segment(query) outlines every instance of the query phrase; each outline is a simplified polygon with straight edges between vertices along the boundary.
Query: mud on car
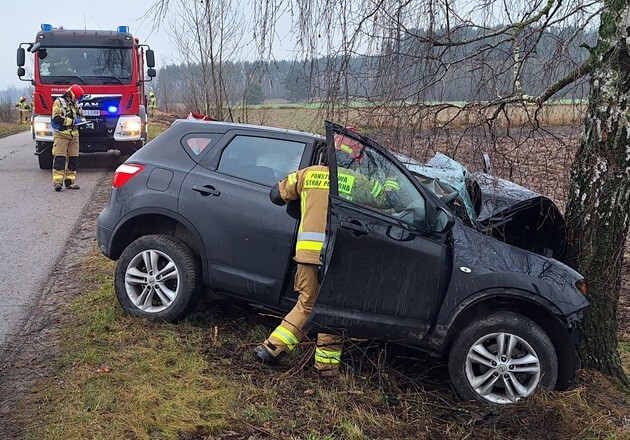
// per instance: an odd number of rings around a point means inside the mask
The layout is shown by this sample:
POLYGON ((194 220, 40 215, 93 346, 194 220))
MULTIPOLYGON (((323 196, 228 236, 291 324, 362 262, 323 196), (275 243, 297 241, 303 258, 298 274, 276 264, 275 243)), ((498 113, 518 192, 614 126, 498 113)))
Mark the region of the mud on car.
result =
POLYGON ((217 292, 284 313, 295 305, 293 256, 300 213, 299 202, 280 207, 269 202, 269 188, 295 170, 317 163, 325 153, 330 159, 330 187, 329 220, 322 260, 320 292, 307 329, 343 332, 346 336, 384 340, 416 348, 447 360, 453 387, 462 399, 502 404, 514 402, 533 393, 539 386, 562 389, 570 385, 578 365, 575 348, 578 334, 575 326, 588 304, 583 277, 560 261, 566 236, 560 213, 550 200, 517 185, 486 175, 473 176, 455 162, 439 155, 426 165, 401 156, 397 157, 371 139, 326 121, 326 137, 282 129, 230 123, 180 120, 117 168, 108 207, 98 217, 97 235, 101 253, 116 261, 115 291, 122 308, 130 315, 174 322, 188 315, 204 291, 217 292), (365 161, 354 170, 372 179, 397 182, 389 204, 380 210, 340 196, 333 137, 338 132, 363 144, 365 161))

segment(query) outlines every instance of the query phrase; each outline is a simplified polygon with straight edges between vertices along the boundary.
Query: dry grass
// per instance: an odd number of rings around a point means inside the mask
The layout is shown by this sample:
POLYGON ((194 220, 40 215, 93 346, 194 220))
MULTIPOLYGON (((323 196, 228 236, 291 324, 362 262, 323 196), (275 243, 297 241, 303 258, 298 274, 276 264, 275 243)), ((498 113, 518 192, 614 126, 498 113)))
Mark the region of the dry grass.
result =
POLYGON ((10 123, 2 122, 0 125, 0 138, 4 137, 21 132, 30 130, 30 125, 26 124, 10 123))

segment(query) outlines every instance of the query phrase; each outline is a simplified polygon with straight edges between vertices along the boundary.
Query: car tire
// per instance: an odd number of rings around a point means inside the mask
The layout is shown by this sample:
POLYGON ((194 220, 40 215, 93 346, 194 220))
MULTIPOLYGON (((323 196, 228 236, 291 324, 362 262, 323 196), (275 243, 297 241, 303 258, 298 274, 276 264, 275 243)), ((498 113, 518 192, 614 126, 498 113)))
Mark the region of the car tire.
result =
POLYGON ((41 151, 38 156, 39 165, 40 169, 48 170, 52 170, 53 165, 52 146, 49 146, 41 151))
POLYGON ((118 261, 115 272, 115 289, 118 300, 124 311, 130 315, 161 321, 175 322, 186 316, 197 302, 202 283, 199 260, 186 244, 174 237, 163 235, 148 235, 135 240, 122 253, 118 261))
POLYGON ((451 348, 449 356, 449 372, 454 390, 464 400, 474 400, 485 403, 500 404, 508 404, 529 396, 540 386, 548 388, 555 387, 558 376, 558 361, 554 346, 547 334, 532 320, 513 312, 497 312, 470 323, 460 330, 451 348))

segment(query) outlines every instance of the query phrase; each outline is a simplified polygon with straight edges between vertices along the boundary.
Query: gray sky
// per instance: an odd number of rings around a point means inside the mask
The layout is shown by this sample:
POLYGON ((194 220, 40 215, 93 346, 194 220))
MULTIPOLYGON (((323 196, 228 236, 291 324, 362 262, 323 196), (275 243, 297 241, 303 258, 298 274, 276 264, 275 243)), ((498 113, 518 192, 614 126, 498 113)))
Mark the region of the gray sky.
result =
MULTIPOLYGON (((2 30, 5 36, 0 39, 0 57, 2 64, 0 71, 0 91, 12 85, 19 88, 30 85, 17 78, 16 51, 20 43, 33 41, 43 22, 56 27, 62 26, 67 29, 78 29, 115 30, 118 26, 127 25, 134 36, 139 38, 141 43, 149 44, 155 52, 157 68, 176 62, 178 56, 171 44, 167 26, 163 23, 158 29, 150 18, 142 18, 154 4, 156 0, 115 0, 93 1, 89 0, 65 2, 46 0, 2 0, 2 7, 0 11, 2 30)), ((283 15, 278 22, 283 25, 278 27, 283 29, 274 41, 273 55, 279 59, 292 59, 293 39, 289 35, 291 20, 289 16, 283 15)), ((253 47, 248 47, 243 51, 246 55, 254 52, 253 47)), ((240 4, 247 5, 248 0, 240 4)), ((27 59, 32 55, 27 53, 27 59)), ((26 67, 33 64, 28 62, 26 67)))
POLYGON ((141 19, 146 11, 154 4, 154 0, 130 0, 78 1, 64 2, 45 0, 3 0, 0 15, 4 37, 0 38, 0 57, 2 64, 0 71, 0 91, 10 86, 23 87, 30 83, 20 81, 17 76, 16 51, 20 43, 33 41, 43 22, 56 27, 62 26, 67 29, 94 29, 113 30, 122 25, 127 25, 133 35, 139 38, 141 43, 149 44, 156 54, 156 61, 159 67, 172 60, 172 49, 166 29, 157 30, 149 19, 141 19))

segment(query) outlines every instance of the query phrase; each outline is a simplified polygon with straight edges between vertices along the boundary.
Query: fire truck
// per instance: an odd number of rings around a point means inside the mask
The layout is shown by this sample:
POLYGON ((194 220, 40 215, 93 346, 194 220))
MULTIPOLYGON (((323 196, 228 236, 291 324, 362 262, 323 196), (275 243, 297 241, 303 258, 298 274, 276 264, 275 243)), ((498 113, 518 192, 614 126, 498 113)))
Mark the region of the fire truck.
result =
POLYGON ((34 87, 33 108, 31 128, 41 169, 52 169, 52 159, 53 129, 51 125, 51 114, 54 100, 63 94, 71 84, 79 84, 86 94, 78 101, 89 123, 80 126, 80 153, 117 151, 122 154, 130 154, 143 146, 147 139, 147 120, 145 83, 156 77, 154 52, 145 44, 141 44, 129 31, 128 26, 120 26, 115 30, 74 30, 42 24, 34 42, 20 43, 17 52, 18 77, 24 81, 30 81, 34 87), (33 54, 33 67, 32 78, 25 78, 26 51, 33 54), (148 68, 145 80, 144 68, 145 61, 148 68))

